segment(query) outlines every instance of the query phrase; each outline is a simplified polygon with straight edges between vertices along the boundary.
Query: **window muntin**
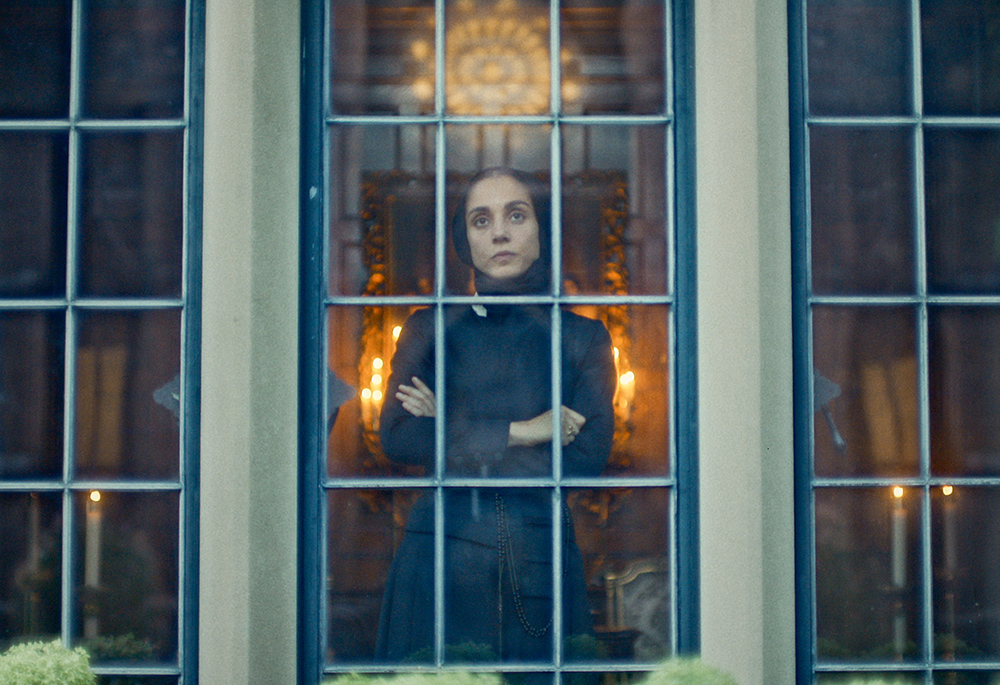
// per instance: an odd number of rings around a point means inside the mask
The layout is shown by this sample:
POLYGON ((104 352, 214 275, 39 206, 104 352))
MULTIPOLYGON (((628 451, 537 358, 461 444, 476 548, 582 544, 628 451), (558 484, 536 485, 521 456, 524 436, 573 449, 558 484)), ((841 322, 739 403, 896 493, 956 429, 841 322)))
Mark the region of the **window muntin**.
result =
POLYGON ((196 672, 197 415, 199 178, 201 7, 179 0, 164 2, 11 2, 2 7, 5 56, 0 71, 0 164, 4 177, 0 267, 0 520, 7 542, 0 572, 0 642, 59 638, 88 649, 99 677, 143 678, 145 682, 178 683, 196 672))
MULTIPOLYGON (((314 187, 329 189, 324 235, 322 323, 325 370, 308 372, 328 381, 315 388, 328 405, 316 422, 331 427, 328 439, 303 443, 323 452, 322 497, 315 505, 322 524, 318 589, 324 588, 315 626, 321 638, 315 669, 306 663, 306 679, 358 668, 381 670, 407 667, 374 659, 375 632, 384 581, 410 507, 422 496, 437 503, 436 615, 447 610, 448 542, 442 535, 448 501, 488 483, 507 490, 528 488, 555 500, 547 517, 555 544, 561 534, 559 501, 565 499, 573 512, 575 533, 594 582, 592 608, 601 622, 616 615, 606 596, 620 582, 625 595, 641 585, 659 595, 645 619, 652 630, 632 648, 599 640, 602 660, 591 664, 594 654, 554 641, 550 654, 537 663, 500 662, 486 655, 488 667, 538 672, 632 670, 672 652, 677 646, 675 434, 673 427, 676 330, 673 173, 675 126, 671 116, 669 13, 664 3, 639 3, 635 6, 498 2, 471 15, 464 3, 376 3, 361 7, 330 6, 329 94, 333 109, 323 125, 324 163, 314 187), (436 465, 418 469, 393 464, 377 453, 378 398, 390 371, 394 331, 414 309, 429 308, 439 340, 450 311, 466 309, 471 300, 469 270, 454 256, 446 229, 465 178, 495 163, 525 169, 551 186, 554 221, 563 228, 553 236, 557 289, 531 298, 556 322, 569 309, 604 321, 619 349, 618 421, 611 464, 600 478, 574 476, 555 458, 551 474, 505 476, 500 480, 451 473, 445 468, 447 447, 439 433, 436 465), (503 29, 513 6, 523 11, 525 30, 509 38, 526 44, 522 54, 494 53, 478 22, 503 29), (489 75, 516 68, 519 80, 506 90, 489 75), (577 55, 571 46, 589 35, 599 37, 577 55), (652 37, 639 56, 634 39, 639 32, 652 37), (560 59, 550 60, 549 48, 561 44, 560 59), (517 64, 528 56, 544 66, 517 64)), ((437 623, 435 645, 420 658, 446 667, 484 658, 484 654, 457 654, 447 643, 447 626, 437 623)), ((553 378, 559 378, 558 344, 553 349, 553 378)), ((436 374, 447 374, 448 354, 442 354, 436 374)), ((550 557, 556 569, 568 561, 558 552, 550 557)), ((556 610, 550 618, 556 627, 567 617, 556 610)), ((622 637, 622 625, 606 621, 622 637)))
POLYGON ((990 32, 992 11, 983 3, 809 1, 798 4, 792 14, 793 102, 798 102, 801 128, 793 128, 793 169, 797 168, 797 413, 799 564, 801 568, 799 644, 800 682, 834 682, 850 673, 896 676, 913 683, 992 682, 998 667, 996 610, 1000 601, 988 559, 997 543, 997 444, 991 416, 995 413, 994 343, 988 341, 1000 304, 993 240, 999 186, 992 166, 999 123, 991 110, 992 53, 975 49, 990 32))

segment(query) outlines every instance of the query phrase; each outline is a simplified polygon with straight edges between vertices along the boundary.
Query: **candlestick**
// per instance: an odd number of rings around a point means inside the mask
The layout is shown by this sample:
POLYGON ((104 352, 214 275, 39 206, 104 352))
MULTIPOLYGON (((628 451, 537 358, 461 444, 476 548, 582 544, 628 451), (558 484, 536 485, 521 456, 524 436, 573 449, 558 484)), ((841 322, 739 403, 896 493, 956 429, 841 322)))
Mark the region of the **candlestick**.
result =
MULTIPOLYGON (((100 504, 101 496, 100 491, 92 491, 86 503, 85 553, 84 564, 84 586, 91 590, 96 590, 100 583, 102 516, 100 504)), ((88 609, 84 624, 84 637, 93 638, 99 634, 96 602, 92 601, 88 609)))
POLYGON ((903 487, 896 486, 893 491, 895 503, 892 515, 892 540, 891 557, 892 579, 893 586, 898 589, 903 588, 906 584, 906 512, 903 501, 903 487))

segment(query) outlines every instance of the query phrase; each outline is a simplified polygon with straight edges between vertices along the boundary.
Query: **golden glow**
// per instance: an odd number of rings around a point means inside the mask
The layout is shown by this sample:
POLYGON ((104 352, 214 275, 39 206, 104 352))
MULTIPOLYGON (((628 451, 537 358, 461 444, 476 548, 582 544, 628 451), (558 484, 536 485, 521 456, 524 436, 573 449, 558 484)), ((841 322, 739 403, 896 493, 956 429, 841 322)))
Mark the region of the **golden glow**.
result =
POLYGON ((619 380, 621 384, 625 386, 630 385, 634 382, 635 376, 632 371, 628 371, 621 375, 619 380))
POLYGON ((893 486, 893 496, 898 499, 902 498, 904 494, 904 489, 900 486, 893 486))
POLYGON ((361 397, 365 400, 370 400, 372 397, 372 393, 371 389, 367 388, 363 388, 361 392, 361 397))
POLYGON ((379 390, 371 391, 371 396, 372 400, 376 402, 376 403, 381 401, 383 397, 383 393, 379 390))
POLYGON ((94 502, 99 502, 101 499, 101 494, 100 492, 95 490, 96 491, 91 491, 90 495, 89 496, 90 500, 94 502))
POLYGON ((944 485, 942 488, 942 492, 944 496, 949 496, 953 494, 954 490, 953 486, 949 485, 944 485))
POLYGON ((514 0, 498 0, 491 9, 474 2, 458 2, 446 32, 446 97, 448 110, 459 114, 476 115, 509 115, 542 114, 548 110, 550 89, 549 36, 547 12, 519 6, 514 0))
POLYGON ((613 348, 613 353, 616 364, 618 361, 620 356, 620 352, 619 348, 616 346, 614 347, 613 348))
POLYGON ((371 381, 373 386, 381 385, 383 379, 381 375, 379 374, 374 374, 372 377, 371 381))
POLYGON ((379 370, 383 368, 384 364, 383 359, 379 357, 373 358, 372 365, 373 369, 379 370))
POLYGON ((397 325, 392 330, 392 338, 395 343, 396 340, 397 342, 401 332, 401 326, 397 325))

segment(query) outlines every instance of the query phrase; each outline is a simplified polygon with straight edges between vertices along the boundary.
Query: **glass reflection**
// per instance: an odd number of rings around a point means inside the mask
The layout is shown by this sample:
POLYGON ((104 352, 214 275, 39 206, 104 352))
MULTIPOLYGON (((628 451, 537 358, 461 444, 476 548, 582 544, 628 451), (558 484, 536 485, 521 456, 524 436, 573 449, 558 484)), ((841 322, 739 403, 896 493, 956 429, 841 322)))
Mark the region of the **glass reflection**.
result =
POLYGON ((36 639, 58 634, 60 629, 61 601, 62 523, 61 493, 5 493, 0 496, 0 536, 3 540, 4 552, 0 557, 0 649, 4 649, 13 641, 36 639))
POLYGON ((609 488, 589 490, 573 490, 568 497, 578 542, 583 553, 584 567, 591 607, 594 614, 596 643, 589 644, 584 640, 568 658, 575 660, 601 658, 657 662, 672 653, 671 607, 672 603, 668 542, 670 534, 664 512, 670 511, 670 491, 658 488, 609 488))
POLYGON ((381 412, 393 368, 393 359, 403 323, 415 308, 378 306, 364 307, 339 306, 328 308, 329 344, 329 365, 327 383, 327 412, 329 431, 327 447, 327 467, 330 477, 367 477, 418 476, 426 473, 422 466, 408 466, 393 462, 386 457, 379 436, 381 412))
POLYGON ((812 115, 862 114, 881 115, 908 113, 911 109, 909 30, 910 24, 910 3, 905 0, 815 0, 807 3, 807 36, 809 97, 808 109, 812 115))
POLYGON ((90 0, 85 6, 83 24, 87 48, 84 52, 84 109, 88 116, 107 118, 123 117, 140 118, 179 118, 184 111, 185 39, 185 0, 90 0))
POLYGON ((599 4, 584 0, 564 0, 561 4, 561 61, 563 111, 570 114, 609 112, 652 114, 661 113, 665 108, 665 30, 664 3, 646 0, 636 2, 599 4))
POLYGON ((823 488, 815 491, 816 539, 816 609, 818 658, 822 661, 885 659, 908 660, 920 657, 922 643, 920 535, 921 507, 920 489, 896 487, 877 488, 823 488))
POLYGON ((433 293, 435 280, 434 129, 426 126, 358 126, 336 128, 331 137, 331 162, 337 170, 331 176, 337 185, 331 189, 329 249, 330 295, 417 295, 433 293))
POLYGON ((964 670, 966 671, 934 671, 934 685, 996 685, 1000 678, 1000 671, 964 670))
MULTIPOLYGON (((380 612, 390 565, 403 536, 408 515, 420 492, 416 490, 330 490, 327 495, 327 520, 331 523, 327 535, 327 610, 328 624, 326 658, 329 662, 362 662, 374 659, 380 612)), ((433 564, 424 569, 424 573, 433 575, 433 564)))
POLYGON ((812 274, 814 292, 821 294, 912 292, 914 277, 914 233, 911 135, 908 130, 891 128, 865 129, 820 126, 810 129, 812 274))
POLYGON ((95 478, 176 478, 179 472, 179 416, 180 314, 176 309, 151 311, 106 313, 88 312, 81 315, 76 356, 75 452, 79 476, 95 478))
POLYGON ((64 357, 64 318, 62 312, 2 312, 0 316, 0 478, 61 478, 63 455, 64 357))
POLYGON ((66 265, 67 201, 67 137, 65 133, 1 132, 0 137, 0 178, 4 179, 0 187, 0 240, 0 297, 23 296, 57 296, 65 292, 66 265))
POLYGON ((1000 133, 989 130, 931 128, 925 132, 927 213, 928 281, 931 289, 938 292, 1000 292, 1000 133))
POLYGON ((547 113, 550 107, 551 69, 549 62, 549 3, 542 0, 491 0, 487 3, 470 0, 451 0, 446 9, 447 22, 445 39, 446 109, 449 113, 461 115, 526 115, 547 113))
POLYGON ((965 2, 951 2, 940 0, 921 0, 923 88, 925 114, 942 114, 995 115, 1000 112, 1000 52, 997 48, 997 42, 1000 37, 1000 8, 995 3, 976 0, 965 2))
POLYGON ((66 117, 68 113, 70 69, 71 0, 5 0, 0 7, 0 118, 66 117))
POLYGON ((814 362, 818 380, 814 381, 814 447, 815 473, 820 476, 894 475, 916 475, 918 468, 919 443, 916 338, 914 312, 905 307, 817 307, 813 309, 814 362))
POLYGON ((355 0, 331 3, 332 40, 337 49, 332 50, 331 81, 331 95, 335 112, 347 114, 380 113, 425 114, 433 111, 435 87, 434 48, 435 33, 434 2, 430 0, 355 0))
POLYGON ((995 419, 996 408, 1000 402, 1000 357, 996 343, 1000 334, 1000 312, 992 308, 935 307, 930 310, 930 389, 931 465, 934 473, 945 475, 994 475, 1000 473, 1000 427, 995 419))
POLYGON ((1000 550, 1000 492, 993 488, 946 485, 932 490, 932 543, 934 571, 935 651, 938 657, 947 661, 965 661, 997 658, 1000 652, 1000 581, 992 565, 982 561, 996 558, 1000 550))
POLYGON ((75 574, 80 583, 75 631, 76 643, 89 651, 95 663, 175 661, 177 652, 178 606, 178 553, 179 497, 177 493, 129 493, 95 490, 76 493, 76 555, 75 574))
POLYGON ((562 196, 564 290, 569 294, 663 294, 667 291, 668 235, 666 196, 666 129, 661 127, 585 126, 566 125, 561 128, 563 148, 562 196))
POLYGON ((89 134, 84 139, 82 154, 83 160, 80 292, 84 295, 180 297, 181 291, 183 232, 183 199, 184 135, 180 131, 124 134, 89 134))

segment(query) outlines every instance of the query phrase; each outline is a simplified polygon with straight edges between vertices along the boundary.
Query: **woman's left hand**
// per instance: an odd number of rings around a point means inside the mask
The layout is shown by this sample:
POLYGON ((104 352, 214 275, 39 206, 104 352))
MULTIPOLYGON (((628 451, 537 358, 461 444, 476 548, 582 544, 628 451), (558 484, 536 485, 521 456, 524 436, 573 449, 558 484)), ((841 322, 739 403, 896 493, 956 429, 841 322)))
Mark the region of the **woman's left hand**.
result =
POLYGON ((413 385, 399 384, 396 396, 404 409, 414 416, 434 417, 436 412, 436 402, 434 392, 423 382, 417 376, 411 378, 413 385))

